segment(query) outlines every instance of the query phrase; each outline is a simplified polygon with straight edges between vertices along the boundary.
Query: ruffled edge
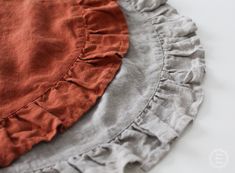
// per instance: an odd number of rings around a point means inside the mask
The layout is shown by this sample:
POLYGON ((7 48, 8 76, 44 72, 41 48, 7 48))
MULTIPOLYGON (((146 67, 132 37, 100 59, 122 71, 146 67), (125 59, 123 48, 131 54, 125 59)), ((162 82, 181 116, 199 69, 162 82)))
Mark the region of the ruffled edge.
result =
POLYGON ((49 173, 58 172, 62 173, 66 172, 75 173, 92 173, 97 172, 108 173, 112 172, 119 173, 123 173, 125 169, 139 168, 144 171, 149 171, 169 151, 171 143, 180 136, 186 127, 195 119, 204 96, 201 85, 205 74, 205 68, 204 51, 196 34, 197 27, 190 19, 179 15, 176 10, 167 4, 165 0, 148 0, 147 5, 144 0, 124 0, 129 3, 142 15, 146 18, 146 21, 151 22, 155 32, 153 35, 157 42, 161 43, 162 49, 163 64, 159 83, 154 95, 150 100, 148 104, 142 112, 131 124, 112 140, 84 153, 78 154, 64 161, 57 162, 56 164, 40 169, 34 171, 37 173, 49 173))
POLYGON ((78 0, 71 10, 73 14, 72 19, 68 21, 68 25, 73 26, 74 32, 77 38, 76 49, 71 56, 77 57, 75 61, 70 67, 66 74, 52 87, 48 89, 45 93, 40 96, 33 101, 24 106, 8 116, 0 119, 0 148, 5 149, 0 151, 0 167, 4 167, 9 165, 21 155, 30 150, 31 150, 32 146, 43 141, 50 141, 57 133, 63 131, 74 123, 95 104, 96 100, 103 95, 104 91, 115 76, 119 69, 121 64, 121 60, 128 50, 129 44, 127 25, 123 14, 116 1, 115 0, 103 1, 90 0, 88 1, 82 1, 78 0), (82 63, 88 66, 94 66, 94 68, 104 67, 110 73, 103 73, 101 70, 99 71, 103 78, 102 82, 94 83, 94 86, 87 86, 86 83, 80 80, 79 65, 82 63), (95 20, 101 20, 104 16, 95 14, 107 10, 116 14, 111 17, 116 17, 115 24, 116 28, 114 30, 109 22, 103 24, 98 29, 91 23, 95 20), (68 98, 74 96, 86 98, 86 102, 81 105, 69 102, 68 98), (78 109, 76 112, 69 112, 70 107, 82 107, 80 106, 87 107, 84 109, 78 109), (95 97, 88 97, 87 92, 95 93, 95 97), (103 49, 101 52, 95 50, 94 46, 97 46, 103 49), (71 113, 69 117, 63 115, 67 112, 71 113), (102 59, 106 59, 105 63, 102 59))

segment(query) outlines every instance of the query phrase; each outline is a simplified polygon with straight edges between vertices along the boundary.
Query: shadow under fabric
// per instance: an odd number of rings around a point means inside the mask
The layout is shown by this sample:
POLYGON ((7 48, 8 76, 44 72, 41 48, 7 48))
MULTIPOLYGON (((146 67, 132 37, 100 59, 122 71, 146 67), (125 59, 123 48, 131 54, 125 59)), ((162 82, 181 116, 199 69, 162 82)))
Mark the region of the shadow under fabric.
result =
POLYGON ((107 86, 115 76, 121 66, 122 58, 127 51, 128 47, 128 31, 125 19, 115 0, 67 0, 63 1, 39 0, 12 0, 10 1, 0 0, 0 102, 0 167, 8 166, 12 161, 28 151, 31 150, 32 146, 42 141, 49 141, 55 136, 58 131, 62 131, 69 127, 81 118, 95 103, 97 99, 102 96, 107 86))

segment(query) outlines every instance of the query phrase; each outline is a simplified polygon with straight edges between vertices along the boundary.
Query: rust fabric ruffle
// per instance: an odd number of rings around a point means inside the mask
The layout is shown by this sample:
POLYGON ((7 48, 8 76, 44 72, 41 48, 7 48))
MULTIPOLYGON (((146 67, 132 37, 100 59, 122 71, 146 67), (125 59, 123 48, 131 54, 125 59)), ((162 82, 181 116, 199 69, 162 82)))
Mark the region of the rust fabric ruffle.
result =
POLYGON ((0 167, 8 166, 14 160, 24 153, 30 150, 34 144, 44 141, 49 141, 55 136, 58 131, 62 131, 70 126, 74 123, 95 104, 96 100, 104 93, 106 87, 114 77, 120 67, 122 58, 128 49, 128 32, 124 17, 115 0, 60 0, 56 1, 46 0, 9 0, 11 1, 0 0, 0 102, 0 167))

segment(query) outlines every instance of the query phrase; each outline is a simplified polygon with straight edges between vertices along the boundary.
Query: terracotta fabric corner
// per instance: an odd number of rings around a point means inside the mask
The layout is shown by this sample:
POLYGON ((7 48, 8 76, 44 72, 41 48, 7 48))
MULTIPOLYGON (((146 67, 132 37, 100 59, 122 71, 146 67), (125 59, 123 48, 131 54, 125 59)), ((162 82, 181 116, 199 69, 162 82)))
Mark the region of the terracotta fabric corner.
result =
POLYGON ((102 96, 107 86, 115 76, 119 69, 124 55, 127 51, 128 47, 128 31, 124 16, 115 0, 62 0, 58 1, 44 0, 9 0, 11 1, 0 0, 0 102, 0 167, 5 167, 11 164, 13 160, 31 149, 33 145, 43 141, 49 141, 55 136, 58 131, 62 131, 67 128, 80 119, 80 117, 94 105, 97 99, 102 96))

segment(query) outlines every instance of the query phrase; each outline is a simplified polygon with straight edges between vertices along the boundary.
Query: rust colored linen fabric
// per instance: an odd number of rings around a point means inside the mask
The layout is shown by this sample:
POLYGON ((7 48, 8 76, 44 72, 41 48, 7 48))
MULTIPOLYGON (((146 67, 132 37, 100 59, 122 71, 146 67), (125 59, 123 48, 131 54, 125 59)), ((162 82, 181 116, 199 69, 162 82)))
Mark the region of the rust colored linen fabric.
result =
POLYGON ((5 167, 9 165, 22 154, 30 150, 34 144, 44 141, 49 141, 55 136, 58 131, 62 131, 70 126, 74 123, 95 104, 96 100, 104 93, 105 89, 114 77, 120 67, 122 58, 127 51, 128 47, 128 32, 124 17, 115 0, 0 0, 0 110, 0 167, 5 167))

